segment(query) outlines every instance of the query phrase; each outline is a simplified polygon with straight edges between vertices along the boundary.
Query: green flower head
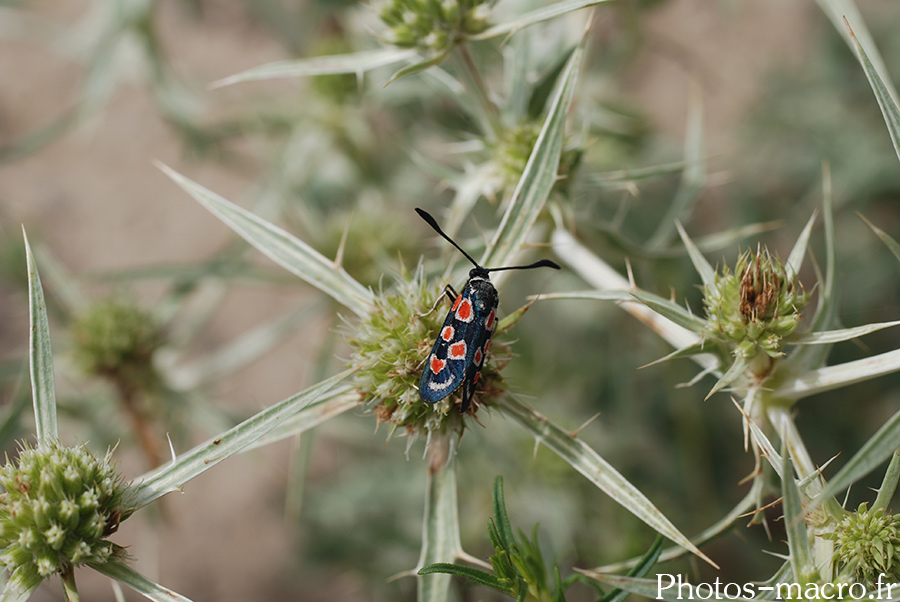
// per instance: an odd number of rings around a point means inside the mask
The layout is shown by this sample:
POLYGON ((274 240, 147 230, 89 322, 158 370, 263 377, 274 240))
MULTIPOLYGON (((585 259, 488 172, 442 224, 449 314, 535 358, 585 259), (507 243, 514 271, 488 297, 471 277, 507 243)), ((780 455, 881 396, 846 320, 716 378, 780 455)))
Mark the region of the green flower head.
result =
POLYGON ((0 564, 6 567, 11 580, 28 590, 53 574, 65 572, 78 565, 102 565, 115 560, 124 560, 124 551, 107 539, 133 511, 128 487, 116 473, 109 453, 102 459, 95 458, 85 446, 65 447, 56 442, 32 448, 23 444, 15 461, 8 460, 0 470, 0 483, 6 491, 0 497, 0 564))
POLYGON ((447 50, 462 35, 481 33, 488 27, 489 8, 487 0, 390 0, 380 13, 381 20, 390 28, 389 42, 400 47, 416 47, 435 52, 447 50))
POLYGON ((841 520, 833 532, 823 536, 835 542, 833 561, 836 569, 856 581, 863 583, 868 587, 873 587, 878 576, 884 574, 890 582, 900 581, 900 518, 881 509, 869 511, 865 502, 858 507, 856 513, 847 513, 841 520))
POLYGON ((109 298, 94 303, 76 319, 72 327, 73 353, 76 362, 85 373, 110 379, 133 388, 146 388, 156 382, 157 376, 152 364, 153 353, 162 345, 164 340, 161 331, 150 314, 130 302, 115 298, 109 298))
MULTIPOLYGON (((418 388, 425 362, 436 340, 446 314, 444 304, 430 311, 443 292, 437 285, 426 283, 421 266, 414 275, 404 275, 393 289, 377 296, 374 309, 362 323, 355 326, 349 341, 354 350, 352 364, 362 366, 357 382, 362 405, 374 411, 379 421, 389 423, 392 431, 401 427, 413 440, 419 436, 427 437, 434 432, 462 432, 465 427, 465 416, 458 411, 459 395, 453 394, 436 403, 426 403, 419 396, 418 388)), ((480 406, 488 405, 504 390, 499 371, 506 362, 508 347, 494 342, 482 371, 475 400, 466 414, 474 415, 480 406)))
POLYGON ((809 300, 809 296, 797 280, 789 275, 780 259, 771 255, 765 248, 754 253, 748 250, 741 255, 733 272, 726 267, 715 276, 715 283, 704 288, 704 303, 707 315, 707 337, 727 343, 734 355, 753 359, 760 350, 772 359, 783 356, 783 339, 795 331, 801 318, 801 312, 809 300))

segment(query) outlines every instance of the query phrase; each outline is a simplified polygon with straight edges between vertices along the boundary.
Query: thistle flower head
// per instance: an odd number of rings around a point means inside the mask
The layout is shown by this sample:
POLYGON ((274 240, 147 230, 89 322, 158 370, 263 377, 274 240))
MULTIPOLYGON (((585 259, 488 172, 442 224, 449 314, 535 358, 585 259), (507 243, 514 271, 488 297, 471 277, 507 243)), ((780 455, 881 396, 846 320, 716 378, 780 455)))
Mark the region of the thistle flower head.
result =
POLYGON ((72 332, 74 360, 86 373, 115 380, 120 383, 140 388, 154 383, 157 379, 152 363, 153 354, 163 343, 162 333, 151 315, 130 302, 115 298, 109 298, 94 303, 74 321, 72 332))
POLYGON ((783 356, 783 339, 795 331, 801 318, 801 312, 810 299, 800 283, 788 274, 782 262, 765 249, 759 250, 755 253, 748 250, 741 255, 733 272, 726 267, 716 275, 715 282, 704 289, 704 303, 707 315, 707 336, 721 341, 729 345, 735 355, 751 358, 761 351, 771 358, 783 356))
MULTIPOLYGON (((427 437, 434 432, 462 432, 465 427, 464 415, 458 412, 459 396, 455 393, 436 403, 426 403, 420 398, 418 388, 425 361, 435 342, 446 315, 443 304, 429 311, 444 293, 436 283, 426 283, 421 265, 414 275, 405 274, 394 288, 377 296, 374 309, 362 323, 354 326, 349 341, 354 350, 352 364, 361 366, 357 386, 363 406, 373 410, 379 421, 390 423, 392 432, 401 427, 414 441, 417 436, 427 437)), ((495 342, 483 368, 474 402, 467 413, 475 414, 480 406, 487 405, 503 390, 499 370, 505 363, 495 358, 507 356, 507 347, 495 342)))
POLYGON ((834 541, 833 563, 838 571, 848 573, 853 580, 863 583, 868 587, 873 587, 879 575, 884 574, 889 582, 900 581, 900 517, 886 512, 882 509, 868 510, 867 503, 862 503, 855 513, 846 513, 832 533, 823 536, 834 541))
POLYGON ((433 52, 445 50, 454 43, 463 35, 479 33, 487 29, 489 15, 488 0, 390 0, 380 11, 381 20, 390 28, 389 41, 399 47, 416 47, 433 52))
POLYGON ((7 570, 11 580, 26 589, 30 589, 52 574, 66 571, 77 565, 102 565, 112 560, 125 558, 123 550, 107 539, 133 511, 128 487, 116 473, 109 454, 102 459, 95 458, 85 446, 69 447, 54 442, 33 447, 23 444, 15 461, 8 461, 0 470, 0 483, 6 491, 0 497, 0 562, 7 570))

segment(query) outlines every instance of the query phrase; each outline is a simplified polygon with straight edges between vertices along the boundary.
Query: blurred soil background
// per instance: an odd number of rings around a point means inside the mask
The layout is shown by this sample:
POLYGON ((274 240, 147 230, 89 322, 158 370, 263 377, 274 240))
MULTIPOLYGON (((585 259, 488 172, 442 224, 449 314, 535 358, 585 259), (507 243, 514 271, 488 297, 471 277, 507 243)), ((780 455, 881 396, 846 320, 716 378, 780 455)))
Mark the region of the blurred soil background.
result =
MULTIPOLYGON (((896 237, 898 177, 896 159, 861 70, 814 2, 773 0, 664 0, 623 7, 600 6, 596 26, 598 56, 606 40, 626 36, 631 47, 609 80, 619 99, 644 120, 647 136, 676 151, 682 144, 692 88, 702 92, 706 148, 713 161, 710 184, 690 231, 707 233, 753 221, 784 220, 785 228, 771 239, 783 255, 816 205, 823 158, 831 160, 842 220, 841 249, 849 259, 879 261, 871 276, 859 276, 852 290, 876 296, 875 307, 849 300, 849 325, 897 313, 897 267, 851 213, 859 209, 896 237), (819 94, 822 104, 789 105, 806 94, 819 94)), ((46 19, 68 30, 106 2, 41 0, 0 6, 0 249, 5 256, 0 291, 0 358, 10 366, 27 351, 27 302, 19 281, 24 275, 20 227, 82 284, 85 296, 98 298, 116 290, 153 309, 171 282, 163 278, 114 279, 110 276, 163 266, 203 265, 235 240, 228 229, 180 190, 152 164, 158 160, 229 199, 249 207, 269 169, 257 141, 240 135, 194 140, 164 117, 137 50, 123 69, 124 79, 75 125, 39 141, 29 137, 74 107, 85 86, 83 63, 52 47, 60 39, 37 32, 22 36, 5 20, 8 14, 46 19)), ((298 455, 296 442, 282 443, 229 460, 164 500, 165 515, 126 523, 115 541, 129 545, 140 571, 192 599, 222 602, 412 600, 413 579, 386 582, 391 573, 416 564, 424 478, 417 448, 403 461, 403 442, 384 444, 379 432, 370 446, 356 445, 348 433, 371 433, 373 422, 348 415, 316 436, 302 506, 288 508, 288 486, 298 455), (362 477, 375 472, 383 489, 362 477)), ((208 83, 262 63, 312 53, 322 31, 347 3, 219 0, 158 1, 153 26, 172 75, 204 100, 201 124, 215 124, 243 106, 289 97, 302 104, 308 82, 271 82, 207 90, 208 83)), ((208 392, 208 402, 229 416, 243 417, 315 382, 321 341, 338 323, 314 318, 254 363, 219 380, 208 392)), ((230 285, 217 311, 189 348, 202 354, 307 300, 311 292, 285 276, 283 283, 230 285)), ((547 529, 566 524, 566 507, 589 508, 599 524, 622 511, 585 487, 570 488, 566 496, 547 493, 545 484, 509 484, 509 508, 547 529)), ((641 474, 647 456, 666 447, 653 433, 679 430, 669 423, 635 431, 625 414, 600 407, 612 421, 608 441, 598 446, 629 474, 641 474), (616 442, 631 439, 631 449, 617 449, 616 442)), ((859 2, 897 82, 900 76, 900 12, 894 0, 859 2)), ((475 516, 463 537, 483 556, 491 474, 478 479, 461 504, 465 522, 475 516)), ((128 419, 110 411, 105 429, 112 442, 122 438, 119 455, 126 476, 149 469, 138 447, 128 439, 128 419)), ((733 408, 697 406, 703 396, 696 387, 686 394, 697 420, 727 420, 738 431, 733 408)), ((106 446, 71 406, 62 409, 62 432, 106 446)), ((112 600, 106 581, 84 570, 79 577, 84 600, 112 600)), ((617 340, 629 357, 651 338, 636 330, 603 337, 614 355, 617 340)), ((634 375, 619 391, 640 392, 647 382, 675 383, 668 368, 634 375)), ((676 519, 692 515, 690 507, 674 510, 665 493, 669 476, 647 494, 676 519)), ((736 475, 694 450, 704 463, 711 490, 720 476, 736 490, 736 475)), ((58 366, 59 390, 75 399, 91 390, 58 366)), ((66 354, 65 327, 58 315, 50 322, 58 355, 66 354)), ((617 559, 591 557, 583 543, 563 541, 559 556, 582 552, 596 563, 617 559)), ((483 431, 463 438, 473 456, 490 436, 483 431)), ((543 390, 566 389, 569 375, 553 372, 543 390)), ((652 344, 626 372, 667 351, 652 344)), ((695 277, 684 267, 668 277, 687 289, 695 277)), ((196 427, 180 449, 213 434, 196 427)), ((277 273, 265 259, 248 252, 251 264, 277 273)), ((40 592, 36 600, 60 599, 55 585, 40 592)), ((738 449, 731 449, 742 471, 753 465, 738 449)), ((60 295, 42 264, 49 296, 60 295)), ((15 393, 7 386, 0 400, 9 405, 15 393)), ((743 561, 718 549, 734 567, 743 561)), ((164 449, 167 429, 154 431, 164 449)), ((601 531, 594 545, 611 545, 601 531)), ((26 410, 21 438, 30 429, 26 410)), ((842 412, 826 402, 824 412, 842 412)), ((731 262, 735 249, 721 251, 731 262)), ((400 144, 386 135, 381 144, 400 144)), ((492 599, 483 593, 465 599, 492 599)), ((601 315, 616 318, 615 308, 601 315)))

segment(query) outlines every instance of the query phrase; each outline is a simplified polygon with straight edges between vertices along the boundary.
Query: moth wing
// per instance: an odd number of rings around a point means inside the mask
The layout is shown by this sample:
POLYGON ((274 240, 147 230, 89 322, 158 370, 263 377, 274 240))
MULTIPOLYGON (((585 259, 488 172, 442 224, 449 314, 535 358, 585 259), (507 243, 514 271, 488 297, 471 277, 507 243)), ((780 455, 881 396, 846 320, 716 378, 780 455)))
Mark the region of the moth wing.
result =
POLYGON ((486 358, 488 344, 492 337, 495 326, 495 319, 496 307, 492 307, 487 315, 480 316, 478 327, 473 337, 472 343, 468 349, 462 401, 459 412, 464 413, 470 405, 475 393, 478 380, 486 358))
MULTIPOLYGON (((419 390, 420 396, 425 402, 434 403, 443 399, 452 393, 462 385, 470 362, 470 343, 477 335, 477 331, 483 327, 479 319, 472 319, 467 322, 457 319, 457 310, 451 309, 446 317, 430 354, 427 359, 420 382, 419 390)), ((461 303, 472 303, 472 292, 467 288, 461 295, 461 303)))

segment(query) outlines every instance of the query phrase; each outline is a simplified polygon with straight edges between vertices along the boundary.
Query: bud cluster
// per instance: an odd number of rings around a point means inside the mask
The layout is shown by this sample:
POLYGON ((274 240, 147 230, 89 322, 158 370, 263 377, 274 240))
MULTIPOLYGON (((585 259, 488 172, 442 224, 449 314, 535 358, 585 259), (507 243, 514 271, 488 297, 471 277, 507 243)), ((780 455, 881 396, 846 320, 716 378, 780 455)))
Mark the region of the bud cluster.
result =
POLYGON ((434 52, 446 50, 463 35, 480 33, 488 27, 489 6, 487 0, 390 0, 380 13, 381 20, 390 28, 389 42, 400 47, 417 47, 434 52))
POLYGON ((761 349, 770 359, 783 356, 783 339, 795 331, 801 318, 801 312, 810 299, 803 287, 793 277, 789 277, 781 261, 763 249, 753 253, 748 250, 741 255, 733 273, 726 267, 716 275, 714 284, 705 287, 704 298, 708 326, 706 334, 711 338, 726 342, 736 357, 754 358, 761 349))
POLYGON ((833 532, 823 536, 835 542, 833 560, 836 570, 849 572, 851 578, 855 581, 863 583, 868 587, 872 587, 879 575, 885 575, 887 580, 891 582, 900 581, 900 517, 886 512, 882 509, 868 510, 867 503, 862 503, 855 513, 847 513, 841 520, 833 532))
POLYGON ((101 565, 117 557, 125 557, 122 549, 105 539, 117 530, 119 523, 133 512, 128 487, 116 473, 109 454, 99 461, 84 446, 66 447, 56 442, 32 447, 23 444, 15 462, 8 461, 0 470, 0 483, 6 491, 0 497, 0 563, 6 568, 11 579, 26 589, 30 589, 52 574, 66 571, 77 565, 88 564, 101 565))
POLYGON ((145 388, 155 383, 156 375, 152 365, 152 355, 163 344, 163 336, 151 315, 128 301, 111 298, 96 302, 77 318, 72 326, 73 354, 76 362, 86 373, 111 379, 134 388, 145 388))

